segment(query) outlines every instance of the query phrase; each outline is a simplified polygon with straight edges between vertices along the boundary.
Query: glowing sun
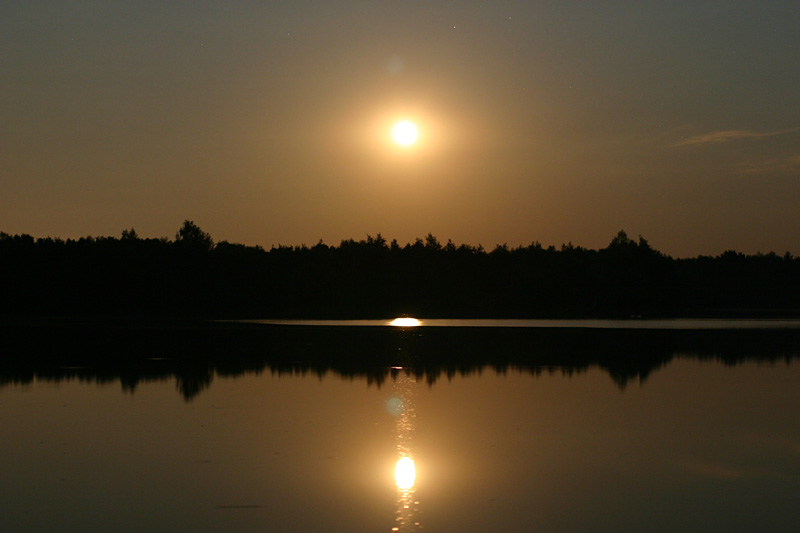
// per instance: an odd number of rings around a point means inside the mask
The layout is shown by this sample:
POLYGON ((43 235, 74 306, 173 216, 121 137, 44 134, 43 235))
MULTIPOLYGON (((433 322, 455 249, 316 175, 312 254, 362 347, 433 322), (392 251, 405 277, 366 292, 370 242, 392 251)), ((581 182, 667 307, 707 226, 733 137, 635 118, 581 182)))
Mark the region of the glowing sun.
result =
POLYGON ((402 146, 411 146, 417 141, 419 134, 417 127, 412 121, 404 120, 395 124, 392 129, 392 137, 396 143, 402 146))

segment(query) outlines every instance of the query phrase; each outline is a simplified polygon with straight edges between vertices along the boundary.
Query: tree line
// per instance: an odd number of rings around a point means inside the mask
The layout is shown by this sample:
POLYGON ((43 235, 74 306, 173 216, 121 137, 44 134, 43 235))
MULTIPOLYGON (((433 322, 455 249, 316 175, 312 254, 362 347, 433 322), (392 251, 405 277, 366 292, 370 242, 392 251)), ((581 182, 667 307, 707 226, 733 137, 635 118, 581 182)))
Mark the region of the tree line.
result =
POLYGON ((465 244, 442 243, 431 234, 402 245, 378 235, 359 240, 348 239, 335 246, 324 244, 264 248, 215 240, 191 221, 185 220, 173 239, 140 238, 133 229, 124 230, 120 237, 88 237, 67 240, 0 233, 0 312, 7 315, 98 315, 109 314, 192 315, 208 317, 375 318, 399 316, 470 318, 744 316, 800 315, 800 258, 772 253, 748 255, 729 250, 717 256, 675 259, 654 249, 641 235, 636 241, 621 230, 605 248, 595 250, 569 244, 545 247, 538 242, 518 247, 499 245, 491 250, 465 244))

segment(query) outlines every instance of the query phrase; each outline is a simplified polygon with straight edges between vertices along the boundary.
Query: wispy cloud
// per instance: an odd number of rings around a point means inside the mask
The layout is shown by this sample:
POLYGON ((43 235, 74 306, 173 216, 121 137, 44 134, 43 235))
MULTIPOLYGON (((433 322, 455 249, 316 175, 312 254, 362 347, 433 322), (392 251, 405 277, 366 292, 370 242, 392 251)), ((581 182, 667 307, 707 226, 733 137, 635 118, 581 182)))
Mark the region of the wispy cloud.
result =
POLYGON ((707 462, 687 462, 680 465, 687 471, 705 477, 726 480, 744 479, 785 478, 785 474, 761 468, 754 468, 740 467, 723 463, 707 462))
POLYGON ((681 141, 674 145, 678 146, 699 145, 704 144, 721 143, 739 140, 755 139, 776 136, 794 132, 800 131, 800 127, 787 129, 764 132, 760 132, 745 130, 723 130, 697 135, 681 141))
POLYGON ((762 174, 766 173, 780 175, 794 175, 800 173, 800 154, 777 159, 763 161, 755 163, 745 164, 741 166, 741 172, 748 174, 762 174))

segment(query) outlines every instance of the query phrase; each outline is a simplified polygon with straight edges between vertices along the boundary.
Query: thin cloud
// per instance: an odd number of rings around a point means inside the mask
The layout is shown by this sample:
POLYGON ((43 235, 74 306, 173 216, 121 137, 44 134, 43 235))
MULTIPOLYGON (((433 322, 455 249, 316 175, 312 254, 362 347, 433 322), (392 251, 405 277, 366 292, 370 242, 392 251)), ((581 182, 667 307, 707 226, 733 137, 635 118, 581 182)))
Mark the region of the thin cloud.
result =
POLYGON ((725 130, 708 133, 691 137, 675 144, 677 146, 697 145, 728 142, 738 140, 755 139, 776 136, 798 131, 800 128, 792 128, 788 129, 766 132, 758 132, 746 130, 725 130))
POLYGON ((743 468, 728 464, 712 462, 685 462, 680 465, 686 471, 705 477, 724 480, 749 479, 786 479, 786 474, 761 468, 743 468))
POLYGON ((747 174, 760 174, 765 173, 782 175, 795 174, 800 173, 800 154, 776 160, 761 161, 762 162, 743 165, 740 170, 747 174))

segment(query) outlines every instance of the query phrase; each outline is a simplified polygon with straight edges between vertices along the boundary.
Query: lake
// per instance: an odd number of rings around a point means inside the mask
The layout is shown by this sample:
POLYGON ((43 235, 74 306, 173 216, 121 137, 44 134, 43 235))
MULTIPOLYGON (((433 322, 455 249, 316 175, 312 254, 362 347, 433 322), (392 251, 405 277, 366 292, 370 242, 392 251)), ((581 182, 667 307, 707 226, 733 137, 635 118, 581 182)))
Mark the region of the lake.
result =
POLYGON ((203 323, 31 322, 0 327, 4 355, 0 367, 0 425, 3 429, 0 459, 0 531, 626 531, 794 531, 800 494, 800 334, 797 321, 763 321, 664 323, 641 321, 607 323, 424 322, 420 327, 391 328, 383 321, 277 323, 270 321, 203 323))

